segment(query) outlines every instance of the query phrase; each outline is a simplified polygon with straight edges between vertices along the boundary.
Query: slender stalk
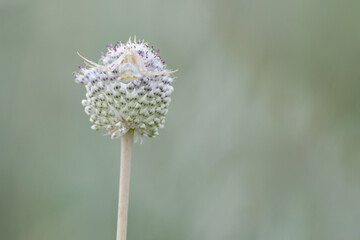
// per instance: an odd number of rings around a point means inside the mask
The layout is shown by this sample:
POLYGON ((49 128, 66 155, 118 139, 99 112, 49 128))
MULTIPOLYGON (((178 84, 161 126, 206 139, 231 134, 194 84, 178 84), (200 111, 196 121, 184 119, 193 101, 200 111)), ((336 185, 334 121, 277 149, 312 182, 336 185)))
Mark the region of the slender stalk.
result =
POLYGON ((127 230, 128 209, 129 201, 130 174, 132 149, 134 130, 129 130, 121 139, 121 158, 120 171, 119 194, 118 212, 117 227, 117 233, 116 240, 126 240, 127 230))

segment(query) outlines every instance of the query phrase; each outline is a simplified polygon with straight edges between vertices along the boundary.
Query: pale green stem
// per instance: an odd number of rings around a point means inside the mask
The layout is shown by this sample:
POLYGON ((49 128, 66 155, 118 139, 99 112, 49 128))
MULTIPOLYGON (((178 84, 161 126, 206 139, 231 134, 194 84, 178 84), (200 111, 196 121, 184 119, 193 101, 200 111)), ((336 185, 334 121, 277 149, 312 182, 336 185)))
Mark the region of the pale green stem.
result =
POLYGON ((133 140, 134 130, 129 130, 126 134, 122 136, 121 141, 121 158, 120 171, 119 194, 118 212, 117 227, 117 231, 116 240, 126 240, 127 232, 128 209, 129 201, 130 174, 131 162, 133 140))

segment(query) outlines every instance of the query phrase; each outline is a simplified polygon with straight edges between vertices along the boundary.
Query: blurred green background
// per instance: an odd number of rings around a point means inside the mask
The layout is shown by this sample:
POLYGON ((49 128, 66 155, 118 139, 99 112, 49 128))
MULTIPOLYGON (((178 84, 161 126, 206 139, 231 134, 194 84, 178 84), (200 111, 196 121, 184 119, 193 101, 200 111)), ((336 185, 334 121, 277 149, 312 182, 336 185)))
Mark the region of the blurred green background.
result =
POLYGON ((154 1, 0 0, 0 149, 0 240, 98 240, 115 239, 117 206, 120 142, 89 129, 91 125, 80 103, 85 95, 84 86, 75 84, 72 74, 82 61, 76 54, 77 49, 86 57, 96 61, 107 44, 135 35, 159 48, 170 69, 179 68, 166 125, 157 138, 135 144, 133 154, 128 235, 128 240, 216 240, 221 239, 238 240, 320 240, 360 240, 360 1, 282 0, 214 0, 154 1))

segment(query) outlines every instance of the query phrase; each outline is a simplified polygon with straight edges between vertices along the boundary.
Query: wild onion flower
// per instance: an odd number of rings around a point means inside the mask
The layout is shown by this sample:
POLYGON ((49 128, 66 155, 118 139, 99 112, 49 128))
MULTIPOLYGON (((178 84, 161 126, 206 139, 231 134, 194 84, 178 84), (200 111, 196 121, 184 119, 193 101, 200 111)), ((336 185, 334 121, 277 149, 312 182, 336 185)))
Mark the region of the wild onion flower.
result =
POLYGON ((171 99, 170 96, 173 90, 172 84, 173 80, 171 73, 175 72, 166 69, 165 61, 159 55, 159 50, 149 47, 148 43, 129 39, 128 43, 120 42, 114 45, 109 45, 106 53, 102 53, 99 63, 92 62, 78 53, 79 56, 84 59, 85 67, 79 65, 79 71, 75 73, 76 82, 85 85, 86 93, 86 99, 82 100, 82 103, 85 108, 85 112, 90 116, 90 120, 93 124, 91 128, 95 130, 105 129, 113 139, 121 136, 121 159, 119 193, 118 219, 116 240, 126 240, 130 174, 131 153, 134 131, 140 136, 145 136, 154 137, 158 135, 158 129, 164 127, 165 119, 171 99))
POLYGON ((106 53, 102 53, 98 64, 87 59, 78 53, 79 56, 85 60, 84 63, 86 67, 79 66, 79 71, 74 74, 76 78, 76 82, 85 85, 86 91, 86 98, 82 102, 86 112, 90 117, 90 121, 94 124, 90 127, 94 130, 105 129, 112 138, 117 138, 123 135, 132 129, 140 136, 145 136, 154 137, 158 135, 159 128, 163 128, 165 123, 165 119, 171 99, 170 96, 173 90, 172 84, 173 78, 170 74, 174 72, 166 69, 165 61, 159 55, 159 49, 155 50, 154 47, 149 47, 148 43, 129 39, 127 43, 123 42, 119 42, 114 45, 110 44, 106 53))

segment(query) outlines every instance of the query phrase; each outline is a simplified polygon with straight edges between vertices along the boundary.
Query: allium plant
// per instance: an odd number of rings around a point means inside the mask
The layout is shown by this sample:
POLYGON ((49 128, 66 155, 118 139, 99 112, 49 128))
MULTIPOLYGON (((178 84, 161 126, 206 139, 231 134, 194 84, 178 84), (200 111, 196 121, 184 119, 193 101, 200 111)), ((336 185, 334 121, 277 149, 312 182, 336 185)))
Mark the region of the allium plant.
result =
POLYGON ((148 43, 129 39, 129 42, 119 42, 114 45, 110 44, 106 53, 101 53, 101 57, 98 64, 83 57, 78 51, 79 56, 84 59, 85 66, 79 66, 79 71, 75 73, 76 82, 84 85, 86 90, 86 98, 82 101, 86 114, 90 116, 90 120, 92 123, 91 129, 96 130, 105 130, 113 139, 121 137, 121 155, 119 200, 117 234, 117 240, 126 240, 128 206, 130 173, 131 151, 134 133, 140 136, 154 137, 158 135, 159 128, 163 128, 165 123, 165 119, 171 99, 170 98, 173 88, 171 85, 173 81, 171 74, 178 70, 172 71, 166 69, 165 61, 159 55, 159 50, 149 47, 148 43))
POLYGON ((82 102, 85 108, 85 112, 90 116, 90 120, 93 124, 91 128, 94 130, 106 129, 111 138, 117 138, 123 135, 132 129, 140 136, 145 136, 154 137, 158 135, 158 129, 164 127, 165 117, 171 100, 170 95, 174 89, 171 85, 173 79, 170 75, 173 71, 165 70, 165 61, 158 55, 160 51, 150 47, 144 41, 132 42, 129 40, 127 43, 119 42, 114 46, 109 44, 107 53, 102 55, 98 64, 88 60, 78 53, 85 61, 86 69, 79 65, 80 71, 75 74, 77 82, 85 85, 86 91, 86 98, 82 102))

